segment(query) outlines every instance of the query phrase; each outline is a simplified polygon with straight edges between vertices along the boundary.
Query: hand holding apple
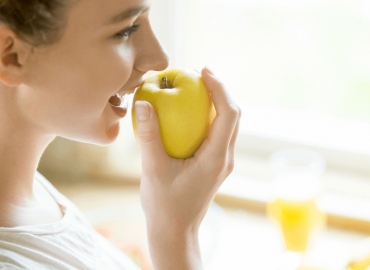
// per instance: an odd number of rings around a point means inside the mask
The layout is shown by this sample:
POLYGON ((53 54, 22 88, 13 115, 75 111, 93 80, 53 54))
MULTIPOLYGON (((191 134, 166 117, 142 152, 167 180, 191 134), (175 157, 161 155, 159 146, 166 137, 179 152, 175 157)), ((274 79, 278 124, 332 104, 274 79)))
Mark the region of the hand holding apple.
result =
MULTIPOLYGON (((149 77, 139 86, 135 92, 133 102, 140 100, 148 101, 154 108, 158 117, 160 132, 164 148, 167 154, 174 158, 185 159, 193 156, 207 135, 215 115, 214 109, 210 94, 205 86, 199 73, 189 69, 169 69, 155 74, 149 77)), ((134 130, 136 134, 136 119, 135 108, 133 105, 132 114, 132 121, 134 130)))
POLYGON ((199 226, 217 190, 233 169, 234 157, 234 149, 237 136, 240 117, 241 113, 238 107, 229 95, 225 87, 206 67, 201 73, 202 79, 211 96, 217 115, 214 119, 208 134, 199 148, 191 158, 185 159, 176 159, 169 156, 164 150, 159 127, 159 119, 153 105, 146 101, 138 101, 134 103, 137 121, 136 131, 142 158, 142 170, 140 186, 140 196, 142 208, 145 214, 149 248, 154 269, 202 269, 201 264, 198 236, 199 226))

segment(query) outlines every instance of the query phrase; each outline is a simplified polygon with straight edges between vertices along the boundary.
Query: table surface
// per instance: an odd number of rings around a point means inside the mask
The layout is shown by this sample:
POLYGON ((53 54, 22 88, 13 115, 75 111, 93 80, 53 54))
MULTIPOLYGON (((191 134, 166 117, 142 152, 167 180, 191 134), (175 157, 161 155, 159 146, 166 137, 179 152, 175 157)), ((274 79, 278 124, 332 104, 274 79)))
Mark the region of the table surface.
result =
MULTIPOLYGON (((222 270, 227 269, 240 270, 249 269, 268 270, 279 269, 277 265, 282 253, 282 242, 276 227, 265 215, 240 209, 220 206, 214 203, 210 208, 200 228, 200 239, 201 249, 206 270, 222 270)), ((145 220, 140 206, 139 187, 135 185, 128 186, 105 183, 79 182, 81 183, 53 183, 57 189, 77 205, 95 227, 99 229, 109 228, 108 239, 121 248, 124 243, 139 246, 143 249, 144 256, 148 256, 145 227, 145 220)), ((303 269, 343 270, 351 255, 353 248, 368 235, 359 233, 327 228, 319 233, 311 249, 305 256, 303 269)))

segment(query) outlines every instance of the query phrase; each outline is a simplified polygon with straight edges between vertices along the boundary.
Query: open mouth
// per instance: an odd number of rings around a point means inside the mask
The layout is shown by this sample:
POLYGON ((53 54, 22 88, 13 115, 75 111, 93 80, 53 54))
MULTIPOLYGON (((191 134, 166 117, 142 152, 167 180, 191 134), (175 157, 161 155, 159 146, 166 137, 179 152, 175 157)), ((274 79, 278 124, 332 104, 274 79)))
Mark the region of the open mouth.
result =
POLYGON ((116 94, 110 97, 109 102, 112 106, 117 107, 121 107, 123 105, 124 101, 124 97, 125 95, 122 96, 117 93, 116 94))

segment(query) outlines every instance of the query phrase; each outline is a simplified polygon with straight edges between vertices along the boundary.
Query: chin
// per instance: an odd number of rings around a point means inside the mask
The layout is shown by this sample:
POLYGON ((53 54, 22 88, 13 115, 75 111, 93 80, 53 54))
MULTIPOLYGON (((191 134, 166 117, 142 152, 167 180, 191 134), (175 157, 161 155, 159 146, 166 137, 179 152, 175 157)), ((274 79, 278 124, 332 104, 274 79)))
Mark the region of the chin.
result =
POLYGON ((95 144, 99 145, 104 146, 108 145, 112 143, 116 140, 118 136, 120 131, 120 127, 119 122, 118 123, 107 129, 103 135, 95 144))
POLYGON ((72 140, 84 143, 92 144, 102 146, 106 146, 112 144, 117 138, 119 134, 120 130, 120 126, 119 122, 111 126, 97 131, 91 132, 86 136, 87 135, 80 134, 80 136, 67 136, 59 135, 62 137, 72 140))

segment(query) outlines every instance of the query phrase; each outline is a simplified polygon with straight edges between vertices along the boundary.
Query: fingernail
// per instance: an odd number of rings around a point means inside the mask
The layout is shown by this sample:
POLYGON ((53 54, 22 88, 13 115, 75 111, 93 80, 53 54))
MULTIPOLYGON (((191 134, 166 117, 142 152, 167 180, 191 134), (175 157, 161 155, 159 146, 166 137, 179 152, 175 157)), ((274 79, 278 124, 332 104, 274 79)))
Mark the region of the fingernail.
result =
POLYGON ((135 104, 136 119, 141 122, 146 121, 148 120, 150 115, 149 108, 145 101, 136 101, 135 104))
POLYGON ((207 67, 205 67, 206 72, 210 74, 210 75, 214 75, 214 73, 207 67))

